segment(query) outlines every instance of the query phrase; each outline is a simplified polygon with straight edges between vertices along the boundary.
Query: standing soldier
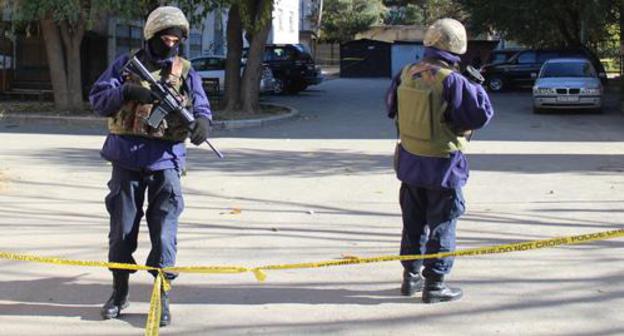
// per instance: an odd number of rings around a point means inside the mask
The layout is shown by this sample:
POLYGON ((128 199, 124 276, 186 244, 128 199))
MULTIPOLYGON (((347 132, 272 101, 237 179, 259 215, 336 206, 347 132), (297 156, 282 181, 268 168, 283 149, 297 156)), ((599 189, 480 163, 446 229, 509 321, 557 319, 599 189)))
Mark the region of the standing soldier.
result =
MULTIPOLYGON (((169 114, 158 128, 153 128, 145 124, 145 119, 150 113, 156 98, 147 83, 125 72, 123 68, 132 55, 126 54, 119 57, 110 65, 93 86, 89 98, 96 114, 109 118, 109 133, 101 151, 102 157, 112 163, 112 176, 108 184, 110 191, 106 198, 106 207, 110 215, 109 252, 108 261, 113 262, 136 264, 132 254, 136 250, 140 221, 144 214, 143 205, 146 193, 148 202, 146 217, 152 247, 145 265, 159 268, 175 266, 178 218, 184 207, 180 179, 186 157, 185 139, 190 135, 183 120, 177 115, 169 114)), ((178 56, 180 44, 189 35, 189 23, 181 10, 175 7, 166 6, 157 8, 148 16, 144 29, 145 46, 134 55, 141 61, 156 79, 171 86, 177 91, 196 119, 191 128, 190 137, 193 144, 198 145, 207 139, 211 117, 211 110, 199 76, 190 66, 190 62, 178 56)), ((107 319, 118 317, 122 309, 128 306, 129 271, 113 269, 113 293, 101 310, 102 318, 107 319)), ((161 294, 162 301, 160 325, 165 326, 171 323, 168 294, 164 290, 161 294)), ((165 277, 170 280, 175 278, 176 274, 166 272, 165 277)))
MULTIPOLYGON (((455 251, 456 221, 465 211, 462 189, 468 178, 468 164, 463 152, 467 144, 467 137, 471 131, 485 126, 493 116, 493 110, 488 96, 482 87, 469 81, 457 71, 461 53, 466 53, 467 41, 465 27, 455 19, 445 18, 433 23, 426 32, 424 40, 424 57, 420 62, 406 66, 394 79, 386 97, 389 118, 396 118, 400 140, 395 153, 395 168, 398 179, 402 182, 400 190, 400 203, 402 211, 403 227, 400 255, 420 255, 455 251)), ((453 263, 452 257, 421 260, 402 261, 404 270, 401 293, 409 297, 422 290, 422 298, 425 303, 459 300, 463 293, 461 289, 449 287, 444 283, 444 276, 450 273, 453 263)))

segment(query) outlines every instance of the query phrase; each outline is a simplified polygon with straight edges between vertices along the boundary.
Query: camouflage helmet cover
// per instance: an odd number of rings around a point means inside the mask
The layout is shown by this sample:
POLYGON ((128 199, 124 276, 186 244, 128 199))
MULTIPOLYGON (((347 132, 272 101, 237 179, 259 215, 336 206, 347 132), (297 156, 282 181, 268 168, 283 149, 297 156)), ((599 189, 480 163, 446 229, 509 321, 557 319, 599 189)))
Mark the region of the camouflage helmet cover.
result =
POLYGON ((461 22, 451 18, 441 18, 443 19, 436 20, 426 31, 423 43, 425 47, 432 47, 451 52, 455 54, 465 54, 467 47, 467 36, 465 28, 461 22))
POLYGON ((179 8, 171 6, 163 6, 157 8, 149 14, 144 27, 144 36, 145 40, 149 40, 158 32, 171 27, 178 27, 182 30, 185 37, 188 37, 189 31, 189 23, 184 14, 179 8))

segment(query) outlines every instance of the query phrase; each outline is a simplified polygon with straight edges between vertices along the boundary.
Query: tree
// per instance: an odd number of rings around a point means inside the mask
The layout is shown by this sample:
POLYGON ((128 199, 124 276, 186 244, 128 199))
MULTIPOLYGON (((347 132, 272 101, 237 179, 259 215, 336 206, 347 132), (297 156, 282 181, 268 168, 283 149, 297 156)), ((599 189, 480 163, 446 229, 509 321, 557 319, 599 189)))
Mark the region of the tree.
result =
POLYGON ((386 10, 381 0, 325 0, 323 7, 323 17, 321 38, 326 41, 332 43, 341 43, 351 40, 357 33, 365 31, 372 25, 376 23, 380 23, 386 10))
POLYGON ((26 25, 32 22, 38 23, 41 27, 47 55, 55 101, 57 109, 65 111, 72 111, 82 109, 82 92, 80 66, 80 46, 87 24, 93 17, 95 3, 88 1, 38 0, 23 0, 21 1, 9 1, 8 5, 12 7, 15 22, 26 25))
POLYGON ((225 113, 242 112, 252 114, 260 111, 259 98, 259 88, 266 41, 271 28, 272 14, 275 0, 229 0, 228 24, 226 29, 227 41, 227 52, 225 82, 226 94, 225 92, 226 106, 225 113), (243 31, 249 43, 244 71, 241 78, 240 74, 243 42, 243 31))
POLYGON ((584 46, 591 47, 590 41, 599 41, 608 35, 609 13, 613 11, 614 1, 608 0, 554 0, 550 1, 530 0, 512 2, 502 1, 472 0, 458 0, 471 17, 472 31, 496 31, 509 38, 532 47, 567 47, 571 48, 584 46))
POLYGON ((410 24, 418 23, 425 25, 429 25, 439 18, 448 17, 454 18, 464 22, 467 18, 467 15, 457 0, 384 0, 384 5, 401 10, 405 11, 407 17, 407 11, 414 11, 413 15, 414 19, 418 18, 421 20, 410 24))
POLYGON ((146 8, 156 3, 155 1, 142 0, 136 3, 120 0, 4 0, 2 5, 11 7, 15 25, 28 26, 34 23, 40 25, 46 50, 56 109, 60 111, 79 111, 84 109, 81 73, 80 47, 85 33, 95 21, 110 13, 115 13, 127 17, 137 17, 144 13, 146 8))
POLYGON ((240 91, 241 85, 241 77, 240 73, 243 43, 242 30, 242 24, 240 16, 239 5, 235 3, 231 5, 228 14, 228 18, 226 30, 227 48, 225 78, 225 92, 226 112, 238 111, 242 108, 240 91))
MULTIPOLYGON (((27 25, 34 23, 41 25, 48 61, 56 108, 60 111, 79 111, 84 109, 81 76, 80 46, 85 32, 93 22, 108 15, 116 16, 127 19, 145 18, 150 11, 166 2, 161 0, 141 0, 136 2, 120 0, 3 0, 2 6, 11 6, 16 24, 27 25)), ((228 31, 232 28, 233 33, 228 32, 228 63, 226 74, 226 89, 228 101, 232 102, 231 106, 251 112, 256 112, 259 108, 259 84, 264 46, 270 28, 273 0, 181 0, 176 3, 186 14, 192 26, 202 21, 208 13, 216 8, 233 7, 229 14, 233 20, 228 25, 228 31), (251 36, 247 65, 241 81, 240 64, 242 45, 242 31, 244 27, 251 36), (238 28, 238 40, 234 35, 238 28)))
POLYGON ((389 7, 387 12, 384 18, 384 24, 389 25, 411 25, 422 24, 424 21, 424 17, 421 8, 413 4, 407 4, 403 6, 393 6, 389 7))

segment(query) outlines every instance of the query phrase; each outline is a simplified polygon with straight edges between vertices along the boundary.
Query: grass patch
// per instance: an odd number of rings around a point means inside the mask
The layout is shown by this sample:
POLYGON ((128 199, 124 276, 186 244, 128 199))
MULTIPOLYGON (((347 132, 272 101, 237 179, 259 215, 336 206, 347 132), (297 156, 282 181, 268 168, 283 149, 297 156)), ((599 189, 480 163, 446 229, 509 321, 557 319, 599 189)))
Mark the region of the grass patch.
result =
POLYGON ((93 116, 94 112, 89 104, 86 104, 82 110, 73 112, 65 111, 58 111, 56 110, 53 102, 43 102, 21 101, 2 101, 0 104, 0 114, 5 115, 35 115, 58 116, 93 116))

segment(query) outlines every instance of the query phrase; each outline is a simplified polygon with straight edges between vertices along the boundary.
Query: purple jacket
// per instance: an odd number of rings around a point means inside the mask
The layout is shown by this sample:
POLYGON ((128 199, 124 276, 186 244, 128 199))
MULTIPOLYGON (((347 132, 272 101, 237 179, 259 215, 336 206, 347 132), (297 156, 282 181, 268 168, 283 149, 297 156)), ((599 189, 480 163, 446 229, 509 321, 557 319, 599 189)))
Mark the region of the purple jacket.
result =
MULTIPOLYGON (((461 187, 466 184, 469 174, 468 163, 464 154, 459 151, 451 154, 449 158, 440 158, 420 156, 409 153, 400 146, 397 178, 401 181, 414 186, 437 189, 442 188, 452 188, 461 187)), ((452 129, 472 130, 484 127, 492 119, 494 112, 490 100, 482 86, 471 83, 464 76, 454 71, 443 81, 443 96, 449 106, 447 119, 452 129)), ((397 111, 397 88, 400 86, 400 73, 395 76, 387 93, 386 100, 388 118, 395 118, 397 111)), ((460 59, 457 55, 427 46, 424 53, 424 58, 436 58, 451 64, 459 63, 460 59)))
MULTIPOLYGON (((103 158, 127 169, 157 171, 171 168, 184 169, 186 157, 186 148, 184 142, 178 142, 166 141, 135 136, 109 134, 106 139, 101 152, 103 158)), ((123 79, 121 74, 123 67, 129 59, 129 53, 117 58, 102 74, 94 84, 89 94, 89 100, 96 114, 103 117, 108 117, 120 110, 124 102, 122 91, 123 79)), ((193 113, 196 118, 202 117, 212 119, 212 115, 209 102, 203 89, 201 79, 195 71, 191 69, 185 83, 190 92, 193 103, 193 113)), ((172 62, 174 58, 157 60, 148 52, 144 53, 153 60, 156 64, 164 66, 172 62)))

